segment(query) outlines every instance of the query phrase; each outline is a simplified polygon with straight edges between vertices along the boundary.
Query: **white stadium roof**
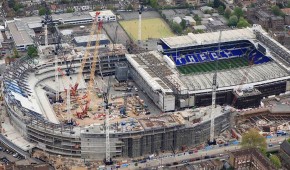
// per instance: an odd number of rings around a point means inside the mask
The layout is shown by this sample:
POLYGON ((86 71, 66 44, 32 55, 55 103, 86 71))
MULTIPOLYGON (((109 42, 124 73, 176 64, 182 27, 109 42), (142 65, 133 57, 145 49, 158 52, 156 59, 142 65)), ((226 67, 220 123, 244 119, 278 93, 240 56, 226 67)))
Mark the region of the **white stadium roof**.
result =
MULTIPOLYGON (((190 46, 207 44, 218 43, 219 32, 211 32, 209 33, 197 34, 189 33, 188 35, 184 36, 171 37, 165 38, 161 38, 162 41, 171 48, 177 48, 190 46)), ((250 28, 246 28, 242 29, 230 30, 222 31, 221 42, 235 41, 238 40, 246 40, 253 39, 256 37, 255 36, 250 28)))

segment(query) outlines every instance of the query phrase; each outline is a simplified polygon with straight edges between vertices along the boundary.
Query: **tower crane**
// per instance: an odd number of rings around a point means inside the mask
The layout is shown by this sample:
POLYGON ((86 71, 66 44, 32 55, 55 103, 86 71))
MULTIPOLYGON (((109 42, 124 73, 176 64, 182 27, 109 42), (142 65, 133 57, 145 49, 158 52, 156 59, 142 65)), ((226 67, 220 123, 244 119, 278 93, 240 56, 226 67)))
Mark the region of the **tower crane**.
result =
MULTIPOLYGON (((214 123, 216 107, 216 97, 217 83, 217 79, 218 63, 218 58, 215 62, 215 71, 213 76, 212 93, 212 104, 210 116, 211 123, 210 126, 210 140, 209 142, 214 144, 215 143, 214 136, 214 123)), ((222 31, 221 30, 219 34, 218 45, 218 55, 220 58, 220 47, 222 31)))
POLYGON ((76 83, 75 84, 73 88, 76 91, 78 87, 79 83, 79 82, 81 79, 83 70, 86 63, 87 58, 88 58, 91 45, 92 38, 96 30, 97 26, 98 17, 100 14, 100 12, 96 12, 95 16, 95 20, 93 22, 91 29, 89 40, 86 47, 84 55, 82 61, 78 76, 77 77, 76 83))
POLYGON ((69 87, 67 89, 64 87, 65 92, 66 90, 67 99, 66 103, 67 117, 68 115, 67 119, 68 123, 72 123, 71 112, 71 99, 70 101, 71 93, 70 93, 72 90, 71 91, 72 87, 72 86, 69 80, 65 74, 61 69, 62 68, 58 68, 58 72, 60 72, 62 76, 63 79, 66 79, 67 82, 69 87))
POLYGON ((111 104, 110 105, 108 99, 110 88, 110 76, 109 78, 107 88, 106 92, 105 90, 103 94, 104 105, 104 109, 106 114, 105 123, 106 140, 106 154, 105 161, 104 161, 106 165, 111 165, 113 163, 110 155, 110 136, 109 136, 110 134, 109 129, 110 131, 109 116, 110 112, 109 107, 111 104))
MULTIPOLYGON (((90 77, 89 84, 88 85, 86 95, 85 93, 86 105, 84 109, 81 104, 80 106, 83 112, 77 112, 77 116, 80 118, 87 115, 87 112, 89 108, 89 104, 91 99, 91 95, 94 90, 94 80, 96 68, 97 59, 98 59, 99 44, 99 40, 100 36, 99 36, 101 32, 103 23, 104 22, 100 21, 98 23, 98 28, 96 41, 94 53, 92 63, 91 61, 91 66, 90 77)), ((76 85, 75 87, 77 87, 76 85)), ((79 101, 78 99, 77 101, 79 101)), ((96 18, 97 20, 97 17, 96 18)), ((76 91, 76 88, 75 89, 76 91)))
POLYGON ((138 12, 139 10, 139 18, 138 33, 138 41, 140 45, 141 41, 142 35, 141 37, 142 33, 142 27, 141 29, 142 20, 142 13, 144 9, 143 5, 140 5, 138 12))

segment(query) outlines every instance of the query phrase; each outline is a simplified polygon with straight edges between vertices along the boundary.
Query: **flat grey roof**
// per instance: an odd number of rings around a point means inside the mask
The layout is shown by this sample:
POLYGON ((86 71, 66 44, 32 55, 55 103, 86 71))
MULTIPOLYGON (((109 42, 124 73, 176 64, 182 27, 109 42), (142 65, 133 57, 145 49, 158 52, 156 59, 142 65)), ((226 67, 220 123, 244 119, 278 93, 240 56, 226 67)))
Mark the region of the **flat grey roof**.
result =
POLYGON ((85 20, 92 19, 91 14, 90 16, 89 12, 80 12, 76 13, 69 13, 57 14, 53 14, 52 17, 53 20, 58 20, 62 19, 62 21, 70 21, 81 20, 85 20))
POLYGON ((15 21, 10 21, 12 22, 7 22, 7 25, 13 38, 14 42, 15 42, 16 46, 25 45, 31 45, 35 44, 33 43, 33 39, 32 39, 27 31, 28 30, 22 29, 23 30, 18 30, 17 26, 16 25, 15 21))

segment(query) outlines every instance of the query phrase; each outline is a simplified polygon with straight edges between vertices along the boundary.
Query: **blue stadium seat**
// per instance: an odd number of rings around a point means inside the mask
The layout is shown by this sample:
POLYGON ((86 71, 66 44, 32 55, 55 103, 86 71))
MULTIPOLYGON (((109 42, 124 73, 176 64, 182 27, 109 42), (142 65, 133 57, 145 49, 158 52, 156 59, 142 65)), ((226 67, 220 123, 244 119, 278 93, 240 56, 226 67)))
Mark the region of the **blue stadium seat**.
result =
MULTIPOLYGON (((251 42, 245 41, 241 41, 239 42, 234 42, 231 44, 221 44, 220 50, 221 48, 220 56, 218 55, 218 51, 219 49, 217 45, 213 46, 208 46, 207 48, 204 44, 202 47, 199 47, 203 49, 198 49, 198 47, 195 47, 183 49, 177 52, 176 51, 168 50, 169 51, 162 53, 169 56, 175 62, 177 66, 180 66, 192 63, 210 62, 211 61, 217 60, 217 58, 222 59, 224 59, 236 57, 249 57, 250 61, 255 55, 254 62, 256 64, 267 62, 272 60, 269 57, 265 56, 255 48, 255 47, 251 42), (247 52, 249 56, 244 56, 247 52), (181 55, 185 56, 183 59, 181 55)), ((164 48, 170 48, 164 44, 166 47, 164 48)))
POLYGON ((174 63, 175 62, 177 66, 186 65, 187 62, 186 62, 185 58, 178 57, 174 57, 174 61, 175 59, 174 63))
POLYGON ((199 61, 195 55, 196 54, 187 54, 189 55, 185 55, 187 63, 199 63, 199 61))

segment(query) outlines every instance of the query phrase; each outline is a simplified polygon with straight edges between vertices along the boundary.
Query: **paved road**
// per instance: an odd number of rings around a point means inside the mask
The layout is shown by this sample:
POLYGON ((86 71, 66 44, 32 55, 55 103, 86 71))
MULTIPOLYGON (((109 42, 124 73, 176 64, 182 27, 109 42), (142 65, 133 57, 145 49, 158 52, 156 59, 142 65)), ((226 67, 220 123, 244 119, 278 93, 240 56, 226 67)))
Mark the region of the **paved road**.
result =
MULTIPOLYGON (((120 168, 121 169, 139 169, 139 167, 144 168, 148 168, 157 167, 161 165, 171 164, 174 162, 181 162, 182 160, 186 160, 194 158, 202 158, 205 156, 210 155, 214 155, 225 154, 225 152, 229 151, 233 151, 238 149, 242 146, 236 145, 232 145, 228 146, 222 147, 215 146, 213 149, 209 150, 200 150, 196 153, 190 154, 188 154, 188 152, 176 154, 175 156, 172 156, 172 154, 167 154, 167 156, 153 160, 150 160, 145 163, 138 163, 138 166, 135 166, 134 163, 130 163, 128 167, 120 168)), ((270 144, 270 142, 273 146, 267 148, 268 151, 275 151, 279 150, 281 141, 282 142, 289 137, 287 136, 281 136, 277 137, 275 135, 272 139, 267 139, 267 143, 270 144)))

